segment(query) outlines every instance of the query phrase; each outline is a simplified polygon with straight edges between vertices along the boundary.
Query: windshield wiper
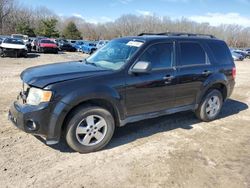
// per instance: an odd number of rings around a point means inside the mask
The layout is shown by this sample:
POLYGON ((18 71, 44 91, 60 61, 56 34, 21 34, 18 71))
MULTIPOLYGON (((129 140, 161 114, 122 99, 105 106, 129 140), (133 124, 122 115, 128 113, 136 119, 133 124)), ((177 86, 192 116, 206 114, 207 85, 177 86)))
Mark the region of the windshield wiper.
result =
POLYGON ((94 66, 97 67, 98 67, 97 64, 93 63, 95 62, 90 62, 85 59, 84 60, 85 64, 89 64, 94 66))

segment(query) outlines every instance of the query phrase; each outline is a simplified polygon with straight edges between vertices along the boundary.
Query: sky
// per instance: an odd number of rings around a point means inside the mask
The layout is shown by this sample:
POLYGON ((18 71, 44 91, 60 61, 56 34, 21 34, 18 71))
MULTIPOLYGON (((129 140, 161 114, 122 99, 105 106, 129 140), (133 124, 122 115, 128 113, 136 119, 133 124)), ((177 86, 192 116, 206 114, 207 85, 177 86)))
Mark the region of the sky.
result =
POLYGON ((48 8, 60 16, 65 17, 75 16, 82 18, 91 23, 100 23, 112 21, 124 14, 149 15, 155 15, 160 17, 167 16, 173 19, 178 19, 185 17, 189 19, 200 23, 207 22, 214 26, 222 24, 238 24, 246 27, 250 27, 250 0, 21 0, 25 5, 33 7, 44 6, 48 8))

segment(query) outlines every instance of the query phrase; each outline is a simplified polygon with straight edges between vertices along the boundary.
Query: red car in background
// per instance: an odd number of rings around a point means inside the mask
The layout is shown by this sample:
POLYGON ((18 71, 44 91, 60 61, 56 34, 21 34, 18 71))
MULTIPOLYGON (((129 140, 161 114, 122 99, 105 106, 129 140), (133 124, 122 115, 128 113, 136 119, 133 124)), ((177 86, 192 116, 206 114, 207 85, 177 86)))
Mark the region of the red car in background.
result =
POLYGON ((57 44, 51 40, 49 39, 40 39, 37 44, 37 52, 46 53, 46 52, 51 53, 55 53, 57 54, 59 49, 58 48, 57 44))

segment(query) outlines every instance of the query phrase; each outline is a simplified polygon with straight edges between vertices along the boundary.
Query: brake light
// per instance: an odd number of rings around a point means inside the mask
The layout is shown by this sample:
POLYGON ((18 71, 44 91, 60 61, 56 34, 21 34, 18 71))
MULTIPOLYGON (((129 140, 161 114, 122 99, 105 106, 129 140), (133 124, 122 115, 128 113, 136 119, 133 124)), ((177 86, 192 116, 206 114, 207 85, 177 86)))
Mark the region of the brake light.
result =
POLYGON ((232 76, 234 80, 236 77, 236 69, 235 66, 232 70, 232 76))

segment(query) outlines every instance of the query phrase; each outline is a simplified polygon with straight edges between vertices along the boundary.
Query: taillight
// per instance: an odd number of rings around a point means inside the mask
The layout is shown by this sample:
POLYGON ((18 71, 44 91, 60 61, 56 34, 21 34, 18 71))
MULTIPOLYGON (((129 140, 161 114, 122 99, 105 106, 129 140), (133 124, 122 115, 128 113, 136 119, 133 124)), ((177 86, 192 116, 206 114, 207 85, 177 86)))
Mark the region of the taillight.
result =
POLYGON ((236 69, 235 66, 232 70, 232 76, 234 80, 236 77, 236 69))

